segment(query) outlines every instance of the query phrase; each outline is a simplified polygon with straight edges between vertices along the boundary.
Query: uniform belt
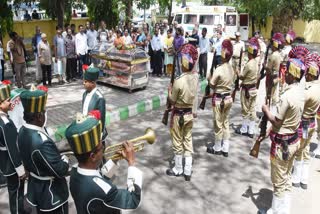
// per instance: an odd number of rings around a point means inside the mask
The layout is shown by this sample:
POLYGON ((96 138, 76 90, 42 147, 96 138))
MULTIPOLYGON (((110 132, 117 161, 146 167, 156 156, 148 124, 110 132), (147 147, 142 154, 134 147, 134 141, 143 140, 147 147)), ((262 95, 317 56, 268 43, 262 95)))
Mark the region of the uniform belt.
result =
POLYGON ((55 179, 53 178, 55 177, 47 176, 39 176, 35 174, 32 172, 30 172, 30 175, 35 178, 39 180, 46 181, 55 179))
POLYGON ((256 87, 256 84, 242 84, 241 87, 247 90, 251 89, 256 87))
POLYGON ((178 115, 190 113, 192 112, 192 108, 174 108, 174 114, 178 114, 178 115))
POLYGON ((231 95, 229 94, 231 93, 223 93, 225 94, 219 93, 215 93, 215 97, 220 98, 224 98, 231 95))
POLYGON ((7 151, 7 147, 0 147, 0 151, 7 151))
POLYGON ((234 59, 240 59, 240 57, 234 56, 231 57, 234 59))
POLYGON ((314 123, 315 121, 315 117, 307 118, 303 118, 302 116, 302 121, 308 121, 310 123, 314 123))
POLYGON ((283 142, 287 142, 289 146, 290 145, 296 143, 299 137, 298 132, 297 132, 293 134, 286 134, 288 135, 284 134, 284 135, 279 134, 275 134, 275 135, 274 139, 277 144, 282 144, 283 142))

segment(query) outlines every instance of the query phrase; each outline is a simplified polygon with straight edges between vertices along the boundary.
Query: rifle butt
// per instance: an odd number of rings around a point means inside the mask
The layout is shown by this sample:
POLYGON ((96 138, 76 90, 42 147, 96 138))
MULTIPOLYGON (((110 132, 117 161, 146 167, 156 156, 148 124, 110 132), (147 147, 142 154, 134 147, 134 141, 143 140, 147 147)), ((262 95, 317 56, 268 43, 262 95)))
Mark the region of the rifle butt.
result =
POLYGON ((249 155, 250 153, 250 156, 257 158, 258 158, 258 156, 259 154, 261 141, 259 140, 257 140, 251 149, 249 155))
POLYGON ((205 95, 202 99, 201 104, 200 102, 199 108, 203 110, 205 109, 206 102, 206 98, 205 95))
POLYGON ((165 126, 166 125, 168 124, 169 111, 167 110, 166 109, 163 115, 162 122, 165 126))

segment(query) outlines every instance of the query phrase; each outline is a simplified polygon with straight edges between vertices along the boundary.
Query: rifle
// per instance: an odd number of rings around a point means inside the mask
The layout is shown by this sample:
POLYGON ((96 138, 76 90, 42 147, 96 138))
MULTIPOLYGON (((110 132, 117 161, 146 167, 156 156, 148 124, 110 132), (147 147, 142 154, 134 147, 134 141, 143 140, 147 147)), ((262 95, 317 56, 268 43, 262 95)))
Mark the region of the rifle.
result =
MULTIPOLYGON (((264 114, 259 125, 260 131, 259 137, 258 137, 250 151, 250 155, 256 158, 258 158, 259 153, 260 149, 260 145, 263 140, 267 137, 267 125, 268 119, 266 115, 267 114, 264 114)), ((266 98, 266 104, 269 105, 270 105, 271 94, 272 88, 272 78, 267 78, 266 91, 267 89, 266 98)))
POLYGON ((265 71, 265 66, 264 66, 266 63, 268 58, 268 54, 271 47, 271 44, 269 44, 267 48, 266 53, 264 58, 264 62, 263 66, 260 71, 260 77, 258 79, 256 86, 257 89, 259 89, 260 83, 260 81, 264 78, 266 74, 265 71))
MULTIPOLYGON (((235 99, 236 91, 239 90, 239 75, 237 75, 237 77, 235 81, 235 87, 232 93, 232 98, 234 102, 235 99)), ((239 63, 238 68, 239 66, 239 71, 241 71, 241 67, 242 59, 243 50, 241 47, 240 56, 239 63)))
MULTIPOLYGON (((205 89, 205 95, 203 97, 201 102, 199 106, 200 109, 204 110, 206 102, 206 98, 207 100, 210 96, 209 97, 210 93, 210 80, 208 80, 208 83, 205 89)), ((214 54, 211 67, 210 72, 210 76, 214 75, 213 74, 213 70, 216 65, 215 56, 216 58, 216 52, 214 52, 214 54)))
MULTIPOLYGON (((165 125, 167 125, 169 116, 169 112, 172 110, 171 107, 171 103, 169 99, 169 94, 168 94, 166 106, 167 106, 165 111, 163 115, 162 122, 165 125)), ((175 68, 177 53, 174 53, 173 70, 171 74, 170 84, 173 85, 175 77, 175 68)))

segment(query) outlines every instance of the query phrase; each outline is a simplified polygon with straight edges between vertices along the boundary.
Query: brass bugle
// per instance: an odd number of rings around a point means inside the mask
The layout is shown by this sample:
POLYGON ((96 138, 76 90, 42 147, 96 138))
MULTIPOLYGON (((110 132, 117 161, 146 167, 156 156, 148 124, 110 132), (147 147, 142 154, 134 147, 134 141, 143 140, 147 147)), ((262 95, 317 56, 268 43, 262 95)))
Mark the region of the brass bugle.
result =
MULTIPOLYGON (((135 152, 142 151, 144 147, 145 141, 149 144, 153 144, 155 142, 156 138, 155 131, 150 127, 145 130, 145 134, 142 136, 132 139, 131 139, 127 141, 133 143, 134 150, 135 152)), ((112 145, 105 148, 104 155, 104 156, 108 161, 108 159, 115 160, 119 160, 124 158, 121 154, 121 152, 125 150, 123 143, 119 143, 112 145)), ((73 152, 71 151, 66 151, 68 152, 63 152, 60 154, 65 155, 73 155, 73 152)))

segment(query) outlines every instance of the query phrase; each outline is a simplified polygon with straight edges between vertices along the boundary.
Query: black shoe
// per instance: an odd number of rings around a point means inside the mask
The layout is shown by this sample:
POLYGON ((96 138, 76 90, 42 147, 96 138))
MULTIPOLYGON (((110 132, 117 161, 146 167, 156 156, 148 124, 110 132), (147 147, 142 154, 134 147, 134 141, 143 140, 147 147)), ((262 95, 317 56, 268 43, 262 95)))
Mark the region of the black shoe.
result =
POLYGON ((223 152, 222 150, 222 154, 224 157, 228 157, 228 152, 223 152))
POLYGON ((191 179, 191 175, 184 175, 185 181, 190 181, 191 179))
POLYGON ((248 134, 250 133, 247 134, 249 138, 253 138, 255 136, 252 134, 248 134))
POLYGON ((223 152, 221 151, 214 151, 214 154, 217 155, 222 155, 223 152))
POLYGON ((174 169, 169 168, 171 169, 167 169, 166 172, 166 174, 169 176, 173 176, 178 177, 183 175, 181 174, 174 174, 176 173, 172 170, 174 169))
POLYGON ((207 153, 214 154, 215 151, 214 151, 213 147, 207 147, 207 153))
POLYGON ((237 128, 235 131, 236 134, 245 135, 247 135, 247 133, 245 133, 241 132, 241 128, 237 128))
POLYGON ((318 153, 317 155, 316 153, 315 158, 320 159, 320 155, 318 153))
POLYGON ((305 190, 307 190, 308 186, 307 184, 300 183, 301 188, 305 190))
POLYGON ((292 186, 298 188, 300 187, 300 183, 292 183, 292 186))

